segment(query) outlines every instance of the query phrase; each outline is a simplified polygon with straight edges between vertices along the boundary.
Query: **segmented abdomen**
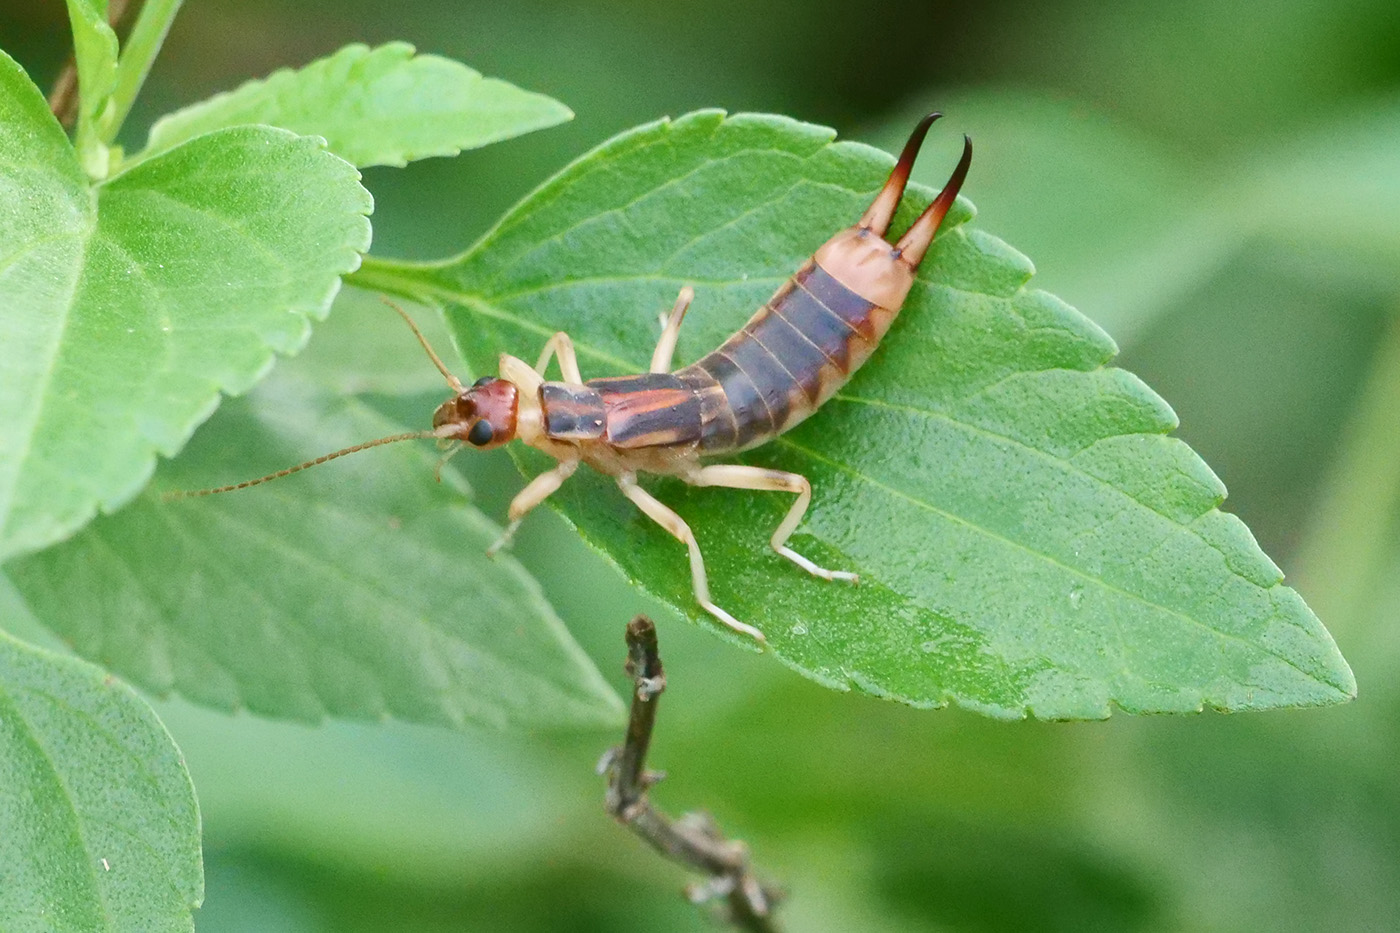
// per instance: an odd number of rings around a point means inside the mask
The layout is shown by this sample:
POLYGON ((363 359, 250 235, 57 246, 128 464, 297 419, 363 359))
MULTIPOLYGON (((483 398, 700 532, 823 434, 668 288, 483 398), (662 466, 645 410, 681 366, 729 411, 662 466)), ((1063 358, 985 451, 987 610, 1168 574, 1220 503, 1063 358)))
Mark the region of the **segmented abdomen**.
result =
POLYGON ((674 374, 700 399, 702 422, 700 448, 708 454, 755 447, 798 424, 837 391, 871 354, 898 311, 881 308, 853 292, 815 262, 811 261, 786 282, 743 328, 718 349, 674 374))

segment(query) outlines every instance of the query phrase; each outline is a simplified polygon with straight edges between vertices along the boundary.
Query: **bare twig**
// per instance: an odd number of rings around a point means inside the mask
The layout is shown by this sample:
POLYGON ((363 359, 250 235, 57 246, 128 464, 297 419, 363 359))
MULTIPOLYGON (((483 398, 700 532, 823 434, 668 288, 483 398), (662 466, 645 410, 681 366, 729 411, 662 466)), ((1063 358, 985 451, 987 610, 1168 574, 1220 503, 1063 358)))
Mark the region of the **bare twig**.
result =
MULTIPOLYGON (((65 128, 71 128, 76 120, 78 107, 79 93, 75 55, 70 55, 58 76, 48 97, 49 108, 65 128)), ((128 7, 128 0, 110 0, 108 7, 108 22, 114 28, 119 27, 128 7)))
POLYGON ((65 129, 71 128, 76 120, 78 95, 76 63, 74 56, 70 55, 58 76, 48 97, 48 103, 51 111, 65 129))
POLYGON ((708 814, 691 813, 674 820, 654 808, 647 797, 648 789, 665 775, 645 770, 645 760, 655 723, 659 698, 666 685, 654 623, 645 616, 637 616, 626 628, 628 658, 625 668, 635 684, 625 744, 610 750, 600 763, 600 771, 607 774, 606 811, 665 857, 708 876, 706 880, 689 887, 686 894, 697 904, 721 898, 727 901, 729 922, 738 929, 759 933, 776 933, 778 927, 772 913, 783 892, 759 881, 750 866, 747 847, 741 842, 726 840, 708 814))

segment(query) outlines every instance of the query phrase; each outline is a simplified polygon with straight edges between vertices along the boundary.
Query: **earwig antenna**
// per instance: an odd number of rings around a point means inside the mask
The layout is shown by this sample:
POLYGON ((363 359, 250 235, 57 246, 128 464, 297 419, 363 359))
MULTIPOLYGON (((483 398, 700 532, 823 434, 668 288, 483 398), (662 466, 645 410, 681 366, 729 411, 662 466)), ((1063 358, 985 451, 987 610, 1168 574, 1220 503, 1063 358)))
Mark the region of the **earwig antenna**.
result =
POLYGON ((445 365, 410 316, 398 305, 386 297, 381 295, 381 300, 399 314, 410 328, 436 367, 446 379, 453 390, 460 394, 465 388, 460 381, 445 365))
POLYGON ((354 445, 283 470, 255 479, 215 488, 193 491, 172 491, 164 493, 161 498, 166 502, 232 492, 269 482, 325 463, 344 456, 375 447, 407 440, 436 438, 440 436, 434 431, 419 431, 398 434, 354 445))
MULTIPOLYGON (((325 463, 338 458, 375 447, 407 440, 436 438, 444 439, 448 436, 436 430, 402 433, 354 445, 283 470, 255 479, 220 487, 194 491, 173 491, 162 494, 162 501, 173 501, 232 492, 269 482, 325 463)), ((461 394, 464 390, 462 383, 445 365, 411 317, 398 305, 382 295, 381 300, 398 313, 409 327, 433 363, 456 393, 461 394)), ((440 477, 441 462, 435 472, 440 477)))

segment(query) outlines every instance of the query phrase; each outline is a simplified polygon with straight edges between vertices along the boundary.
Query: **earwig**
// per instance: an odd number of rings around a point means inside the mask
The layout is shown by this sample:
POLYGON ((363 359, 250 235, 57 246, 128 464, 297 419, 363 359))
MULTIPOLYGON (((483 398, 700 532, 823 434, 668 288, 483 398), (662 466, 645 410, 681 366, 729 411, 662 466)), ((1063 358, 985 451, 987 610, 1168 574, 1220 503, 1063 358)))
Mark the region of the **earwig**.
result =
MULTIPOLYGON (((763 643, 763 633, 739 621, 711 600, 703 558, 687 522, 638 484, 638 473, 670 474, 691 485, 793 493, 797 498, 769 540, 774 551, 809 573, 827 580, 858 581, 855 573, 824 568, 786 546, 812 500, 811 484, 799 474, 752 466, 702 461, 754 448, 786 432, 814 413, 871 356, 903 305, 920 264, 963 183, 971 161, 970 138, 945 188, 893 246, 884 238, 930 125, 941 115, 933 112, 917 123, 885 185, 855 225, 834 235, 722 346, 691 365, 670 371, 679 330, 694 292, 686 285, 667 316, 647 374, 583 380, 570 336, 560 331, 549 339, 536 365, 502 353, 498 373, 465 387, 452 375, 406 314, 405 319, 454 392, 434 413, 431 432, 395 436, 327 456, 321 461, 364 447, 414 437, 434 437, 456 449, 463 444, 488 450, 517 439, 550 455, 558 465, 532 479, 509 504, 507 528, 487 553, 507 545, 527 513, 546 500, 584 463, 615 479, 623 495, 688 549, 694 595, 702 608, 729 627, 763 643), (563 381, 547 381, 544 376, 551 359, 557 358, 563 381)), ((304 468, 308 464, 211 493, 248 486, 304 468)))

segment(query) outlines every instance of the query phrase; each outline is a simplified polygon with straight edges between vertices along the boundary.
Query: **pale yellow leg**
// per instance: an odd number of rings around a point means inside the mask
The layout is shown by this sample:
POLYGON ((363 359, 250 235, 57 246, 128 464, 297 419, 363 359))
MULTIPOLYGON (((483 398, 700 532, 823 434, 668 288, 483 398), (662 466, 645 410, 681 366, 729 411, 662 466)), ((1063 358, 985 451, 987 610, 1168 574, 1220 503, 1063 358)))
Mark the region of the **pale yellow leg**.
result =
POLYGON ((508 513, 509 522, 502 534, 487 550, 487 556, 493 556, 502 548, 508 545, 528 512, 543 502, 559 488, 578 468, 578 460, 561 461, 555 468, 537 476, 515 496, 510 505, 508 513))
POLYGON ((461 441, 452 440, 448 441, 438 441, 444 451, 439 459, 435 467, 435 478, 436 482, 441 483, 441 474, 444 467, 455 454, 461 450, 462 446, 461 441))
POLYGON ((723 464, 703 467, 685 480, 695 486, 715 486, 744 489, 796 493, 798 498, 771 537, 770 544, 775 551, 810 573, 824 579, 857 582, 859 576, 852 572, 827 570, 785 546, 787 541, 805 514, 811 499, 811 483, 802 475, 750 466, 723 464))
POLYGON ((561 372, 565 382, 579 384, 583 382, 577 360, 575 349, 571 339, 566 333, 561 331, 554 334, 547 343, 535 369, 543 377, 551 356, 557 355, 561 372))
POLYGON ((740 622, 711 601, 703 559, 690 527, 674 512, 639 486, 633 474, 624 474, 616 480, 624 495, 660 526, 688 547, 694 592, 700 606, 729 627, 762 643, 766 642, 764 635, 757 629, 740 622))
POLYGON ((663 331, 653 354, 649 372, 654 373, 665 373, 670 371, 672 360, 678 337, 680 327, 686 311, 694 296, 694 289, 685 285, 680 291, 674 306, 670 314, 662 316, 663 331))

